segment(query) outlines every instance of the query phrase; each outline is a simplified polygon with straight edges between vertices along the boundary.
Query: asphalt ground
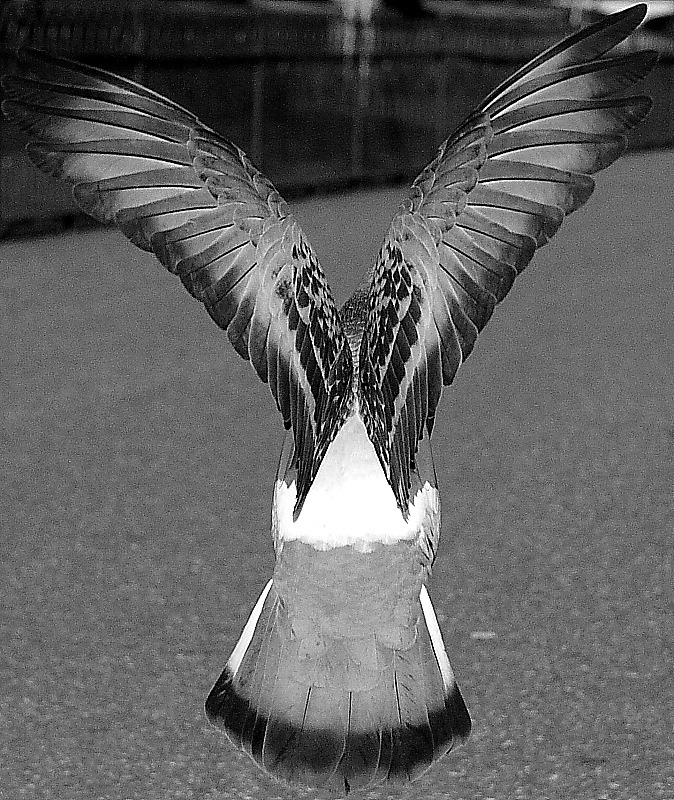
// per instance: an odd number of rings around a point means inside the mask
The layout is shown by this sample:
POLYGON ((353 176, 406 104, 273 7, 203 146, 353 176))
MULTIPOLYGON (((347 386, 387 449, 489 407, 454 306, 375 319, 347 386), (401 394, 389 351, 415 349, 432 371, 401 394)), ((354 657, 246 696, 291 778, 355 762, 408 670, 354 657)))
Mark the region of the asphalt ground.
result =
MULTIPOLYGON (((100 230, 0 243, 0 273, 3 446, 0 636, 0 797, 105 800, 315 798, 314 791, 290 792, 266 778, 204 719, 203 704, 273 566, 269 519, 272 481, 283 433, 266 388, 174 278, 114 231, 100 230)), ((600 176, 596 195, 537 256, 489 325, 441 405, 433 440, 445 519, 431 590, 456 674, 474 718, 474 733, 467 747, 447 757, 401 797, 458 800, 610 800, 674 798, 671 558, 674 527, 674 356, 672 151, 628 157, 600 176)), ((371 263, 402 192, 394 189, 313 198, 297 205, 297 211, 341 301, 371 263)), ((385 788, 365 796, 386 799, 385 788)))

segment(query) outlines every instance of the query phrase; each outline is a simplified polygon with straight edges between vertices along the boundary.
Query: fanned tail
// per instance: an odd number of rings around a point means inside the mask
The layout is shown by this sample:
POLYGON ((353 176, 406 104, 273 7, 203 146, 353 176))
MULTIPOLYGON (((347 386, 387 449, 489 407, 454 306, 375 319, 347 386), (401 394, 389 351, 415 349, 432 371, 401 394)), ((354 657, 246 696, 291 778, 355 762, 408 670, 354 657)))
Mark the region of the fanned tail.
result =
POLYGON ((401 649, 386 646, 376 634, 333 640, 317 631, 295 632, 273 580, 263 591, 226 666, 206 701, 207 717, 218 726, 266 772, 289 783, 311 786, 342 793, 366 789, 386 781, 403 784, 416 779, 436 760, 469 737, 471 721, 448 660, 431 601, 423 585, 419 598, 419 611, 411 646, 401 649))

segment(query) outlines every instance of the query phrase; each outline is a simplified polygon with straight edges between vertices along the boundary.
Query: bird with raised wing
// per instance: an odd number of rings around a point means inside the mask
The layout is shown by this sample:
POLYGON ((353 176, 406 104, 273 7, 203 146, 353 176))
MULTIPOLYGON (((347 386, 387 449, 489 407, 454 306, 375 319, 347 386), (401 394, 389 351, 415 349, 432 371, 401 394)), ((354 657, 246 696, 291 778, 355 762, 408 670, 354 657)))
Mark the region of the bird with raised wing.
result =
POLYGON ((115 223, 132 242, 150 252, 198 299, 271 391, 288 433, 275 483, 272 516, 276 566, 206 703, 206 715, 269 774, 291 783, 348 792, 386 782, 408 783, 468 737, 472 723, 453 674, 426 585, 440 537, 440 503, 429 444, 442 387, 451 384, 485 324, 534 254, 593 193, 595 173, 611 164, 625 150, 627 133, 650 111, 650 99, 625 93, 652 68, 657 56, 649 51, 608 53, 636 28, 646 13, 643 4, 601 20, 545 51, 493 91, 451 135, 416 180, 391 225, 371 273, 339 310, 310 244, 277 191, 240 150, 185 109, 134 82, 62 58, 30 51, 18 53, 16 71, 4 78, 4 113, 29 135, 28 154, 38 167, 69 182, 78 205, 101 221, 115 223))

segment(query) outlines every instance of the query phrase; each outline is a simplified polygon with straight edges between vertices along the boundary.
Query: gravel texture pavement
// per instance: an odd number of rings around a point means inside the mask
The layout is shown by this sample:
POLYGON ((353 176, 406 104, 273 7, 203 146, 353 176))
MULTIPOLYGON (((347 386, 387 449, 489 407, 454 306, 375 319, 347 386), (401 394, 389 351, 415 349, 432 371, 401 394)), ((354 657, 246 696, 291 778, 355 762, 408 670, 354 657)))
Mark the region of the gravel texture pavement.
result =
MULTIPOLYGON (((109 800, 315 798, 316 792, 292 792, 267 780, 204 719, 203 704, 273 566, 268 510, 282 431, 266 388, 177 281, 115 231, 100 230, 0 243, 0 349, 3 419, 0 587, 0 799, 109 800)), ((630 156, 599 177, 596 195, 536 258, 496 314, 441 405, 433 440, 444 510, 443 538, 431 588, 456 674, 474 718, 474 734, 467 747, 445 759, 402 796, 411 800, 673 800, 674 794, 671 553, 674 528, 674 204, 671 187, 674 152, 630 156)), ((341 301, 371 263, 403 188, 308 199, 295 207, 341 301)), ((365 796, 382 800, 390 794, 383 788, 365 796)))

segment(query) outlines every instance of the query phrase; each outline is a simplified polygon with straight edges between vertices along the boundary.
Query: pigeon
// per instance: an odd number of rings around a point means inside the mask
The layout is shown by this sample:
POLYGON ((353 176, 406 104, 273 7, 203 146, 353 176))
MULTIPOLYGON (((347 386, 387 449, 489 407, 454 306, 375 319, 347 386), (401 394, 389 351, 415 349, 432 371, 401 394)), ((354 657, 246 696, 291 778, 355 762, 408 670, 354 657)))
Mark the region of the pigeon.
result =
POLYGON ((614 50, 642 22, 647 8, 642 3, 590 25, 544 51, 491 92, 443 143, 411 187, 394 218, 371 271, 347 302, 338 309, 313 249, 278 191, 238 148, 183 107, 138 84, 105 71, 32 50, 18 52, 16 70, 3 78, 5 115, 29 135, 28 154, 38 168, 69 183, 78 206, 98 220, 115 224, 136 246, 153 253, 198 301, 269 388, 287 431, 274 487, 271 527, 276 566, 206 702, 206 716, 268 774, 289 784, 343 793, 387 783, 405 786, 468 738, 472 722, 455 678, 426 586, 439 544, 442 511, 429 441, 442 388, 451 384, 492 314, 536 252, 554 236, 566 216, 581 207, 595 190, 592 175, 614 162, 626 148, 626 134, 647 115, 652 101, 627 91, 651 70, 658 56, 652 51, 614 50))

